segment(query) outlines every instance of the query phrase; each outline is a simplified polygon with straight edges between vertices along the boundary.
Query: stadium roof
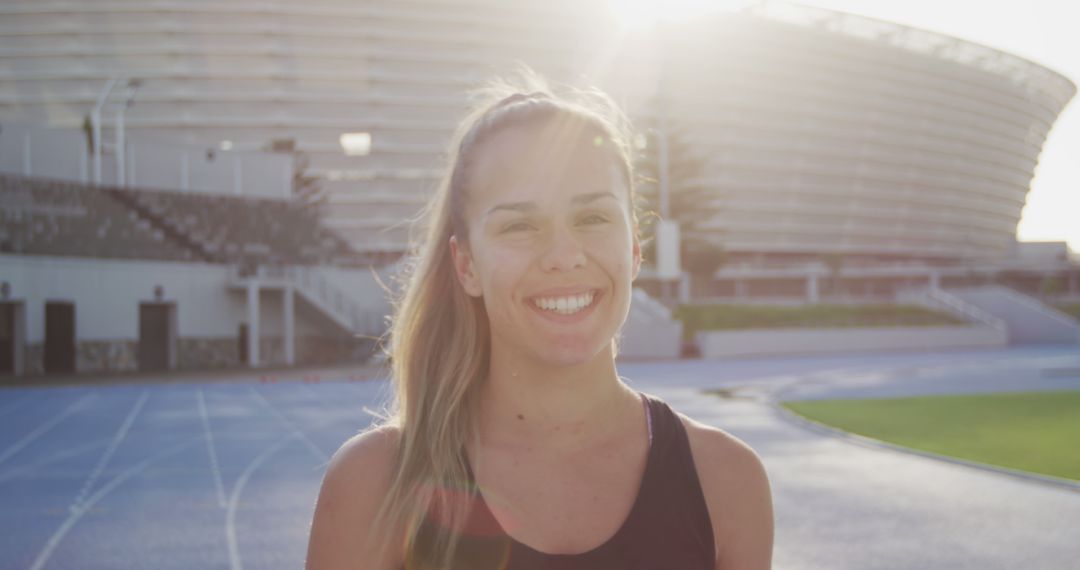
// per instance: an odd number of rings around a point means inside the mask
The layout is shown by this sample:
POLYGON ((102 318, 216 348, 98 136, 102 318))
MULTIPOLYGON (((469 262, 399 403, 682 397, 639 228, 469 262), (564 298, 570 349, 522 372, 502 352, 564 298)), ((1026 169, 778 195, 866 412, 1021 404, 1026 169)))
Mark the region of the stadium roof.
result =
POLYGON ((1018 85, 1043 92, 1062 106, 1074 96, 1077 86, 1068 78, 1035 62, 990 47, 938 33, 864 16, 774 0, 761 0, 750 5, 744 10, 748 13, 787 23, 884 43, 903 49, 976 68, 1008 78, 1018 85))

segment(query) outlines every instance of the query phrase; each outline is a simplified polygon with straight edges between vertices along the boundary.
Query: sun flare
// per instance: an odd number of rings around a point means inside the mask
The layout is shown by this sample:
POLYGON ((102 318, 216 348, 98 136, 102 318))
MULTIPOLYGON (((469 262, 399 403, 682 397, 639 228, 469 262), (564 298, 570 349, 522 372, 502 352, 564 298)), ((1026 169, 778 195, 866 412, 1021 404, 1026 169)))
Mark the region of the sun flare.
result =
POLYGON ((751 3, 747 0, 609 0, 613 10, 621 25, 627 29, 636 29, 652 27, 663 21, 688 19, 709 12, 726 10, 728 11, 740 9, 751 3))

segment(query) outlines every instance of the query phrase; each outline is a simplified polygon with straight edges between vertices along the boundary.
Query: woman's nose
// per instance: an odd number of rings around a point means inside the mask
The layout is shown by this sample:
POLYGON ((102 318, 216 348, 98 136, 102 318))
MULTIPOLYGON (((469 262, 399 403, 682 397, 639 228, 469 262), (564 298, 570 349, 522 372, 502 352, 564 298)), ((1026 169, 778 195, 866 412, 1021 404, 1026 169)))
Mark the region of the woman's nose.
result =
POLYGON ((583 246, 578 236, 568 229, 556 229, 551 232, 544 244, 544 249, 542 253, 541 266, 544 271, 567 271, 585 266, 586 258, 583 246))

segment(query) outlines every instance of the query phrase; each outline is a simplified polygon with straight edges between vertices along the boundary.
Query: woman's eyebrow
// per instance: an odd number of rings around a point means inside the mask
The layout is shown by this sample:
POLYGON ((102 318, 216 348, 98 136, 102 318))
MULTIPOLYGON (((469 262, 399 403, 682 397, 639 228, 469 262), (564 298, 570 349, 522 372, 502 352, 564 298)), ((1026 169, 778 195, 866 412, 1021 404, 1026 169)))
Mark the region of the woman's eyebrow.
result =
MULTIPOLYGON (((498 211, 529 212, 535 211, 538 207, 536 203, 531 201, 524 201, 520 202, 513 202, 498 204, 489 208, 485 214, 485 218, 498 211)), ((575 195, 570 201, 575 204, 586 204, 602 198, 607 197, 618 200, 615 194, 609 191, 600 191, 575 195)))
POLYGON ((609 197, 617 200, 617 197, 611 191, 598 191, 600 192, 585 193, 574 196, 571 201, 576 204, 586 204, 604 197, 609 197))
POLYGON ((517 202, 498 204, 492 207, 485 213, 485 218, 498 211, 528 212, 537 210, 537 206, 536 202, 527 201, 523 202, 517 202))

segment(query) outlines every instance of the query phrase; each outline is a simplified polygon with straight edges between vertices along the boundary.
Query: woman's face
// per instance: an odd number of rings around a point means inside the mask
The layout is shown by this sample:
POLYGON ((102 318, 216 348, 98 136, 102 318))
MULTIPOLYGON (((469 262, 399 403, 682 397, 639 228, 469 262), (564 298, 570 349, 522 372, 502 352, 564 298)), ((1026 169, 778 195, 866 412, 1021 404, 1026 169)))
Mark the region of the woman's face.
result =
POLYGON ((640 249, 632 223, 629 192, 610 141, 577 121, 555 121, 543 125, 512 127, 496 133, 473 150, 466 204, 467 240, 451 239, 451 250, 460 281, 469 295, 482 297, 490 321, 493 348, 552 365, 570 365, 589 361, 607 348, 628 314, 631 286, 640 266, 640 249))

